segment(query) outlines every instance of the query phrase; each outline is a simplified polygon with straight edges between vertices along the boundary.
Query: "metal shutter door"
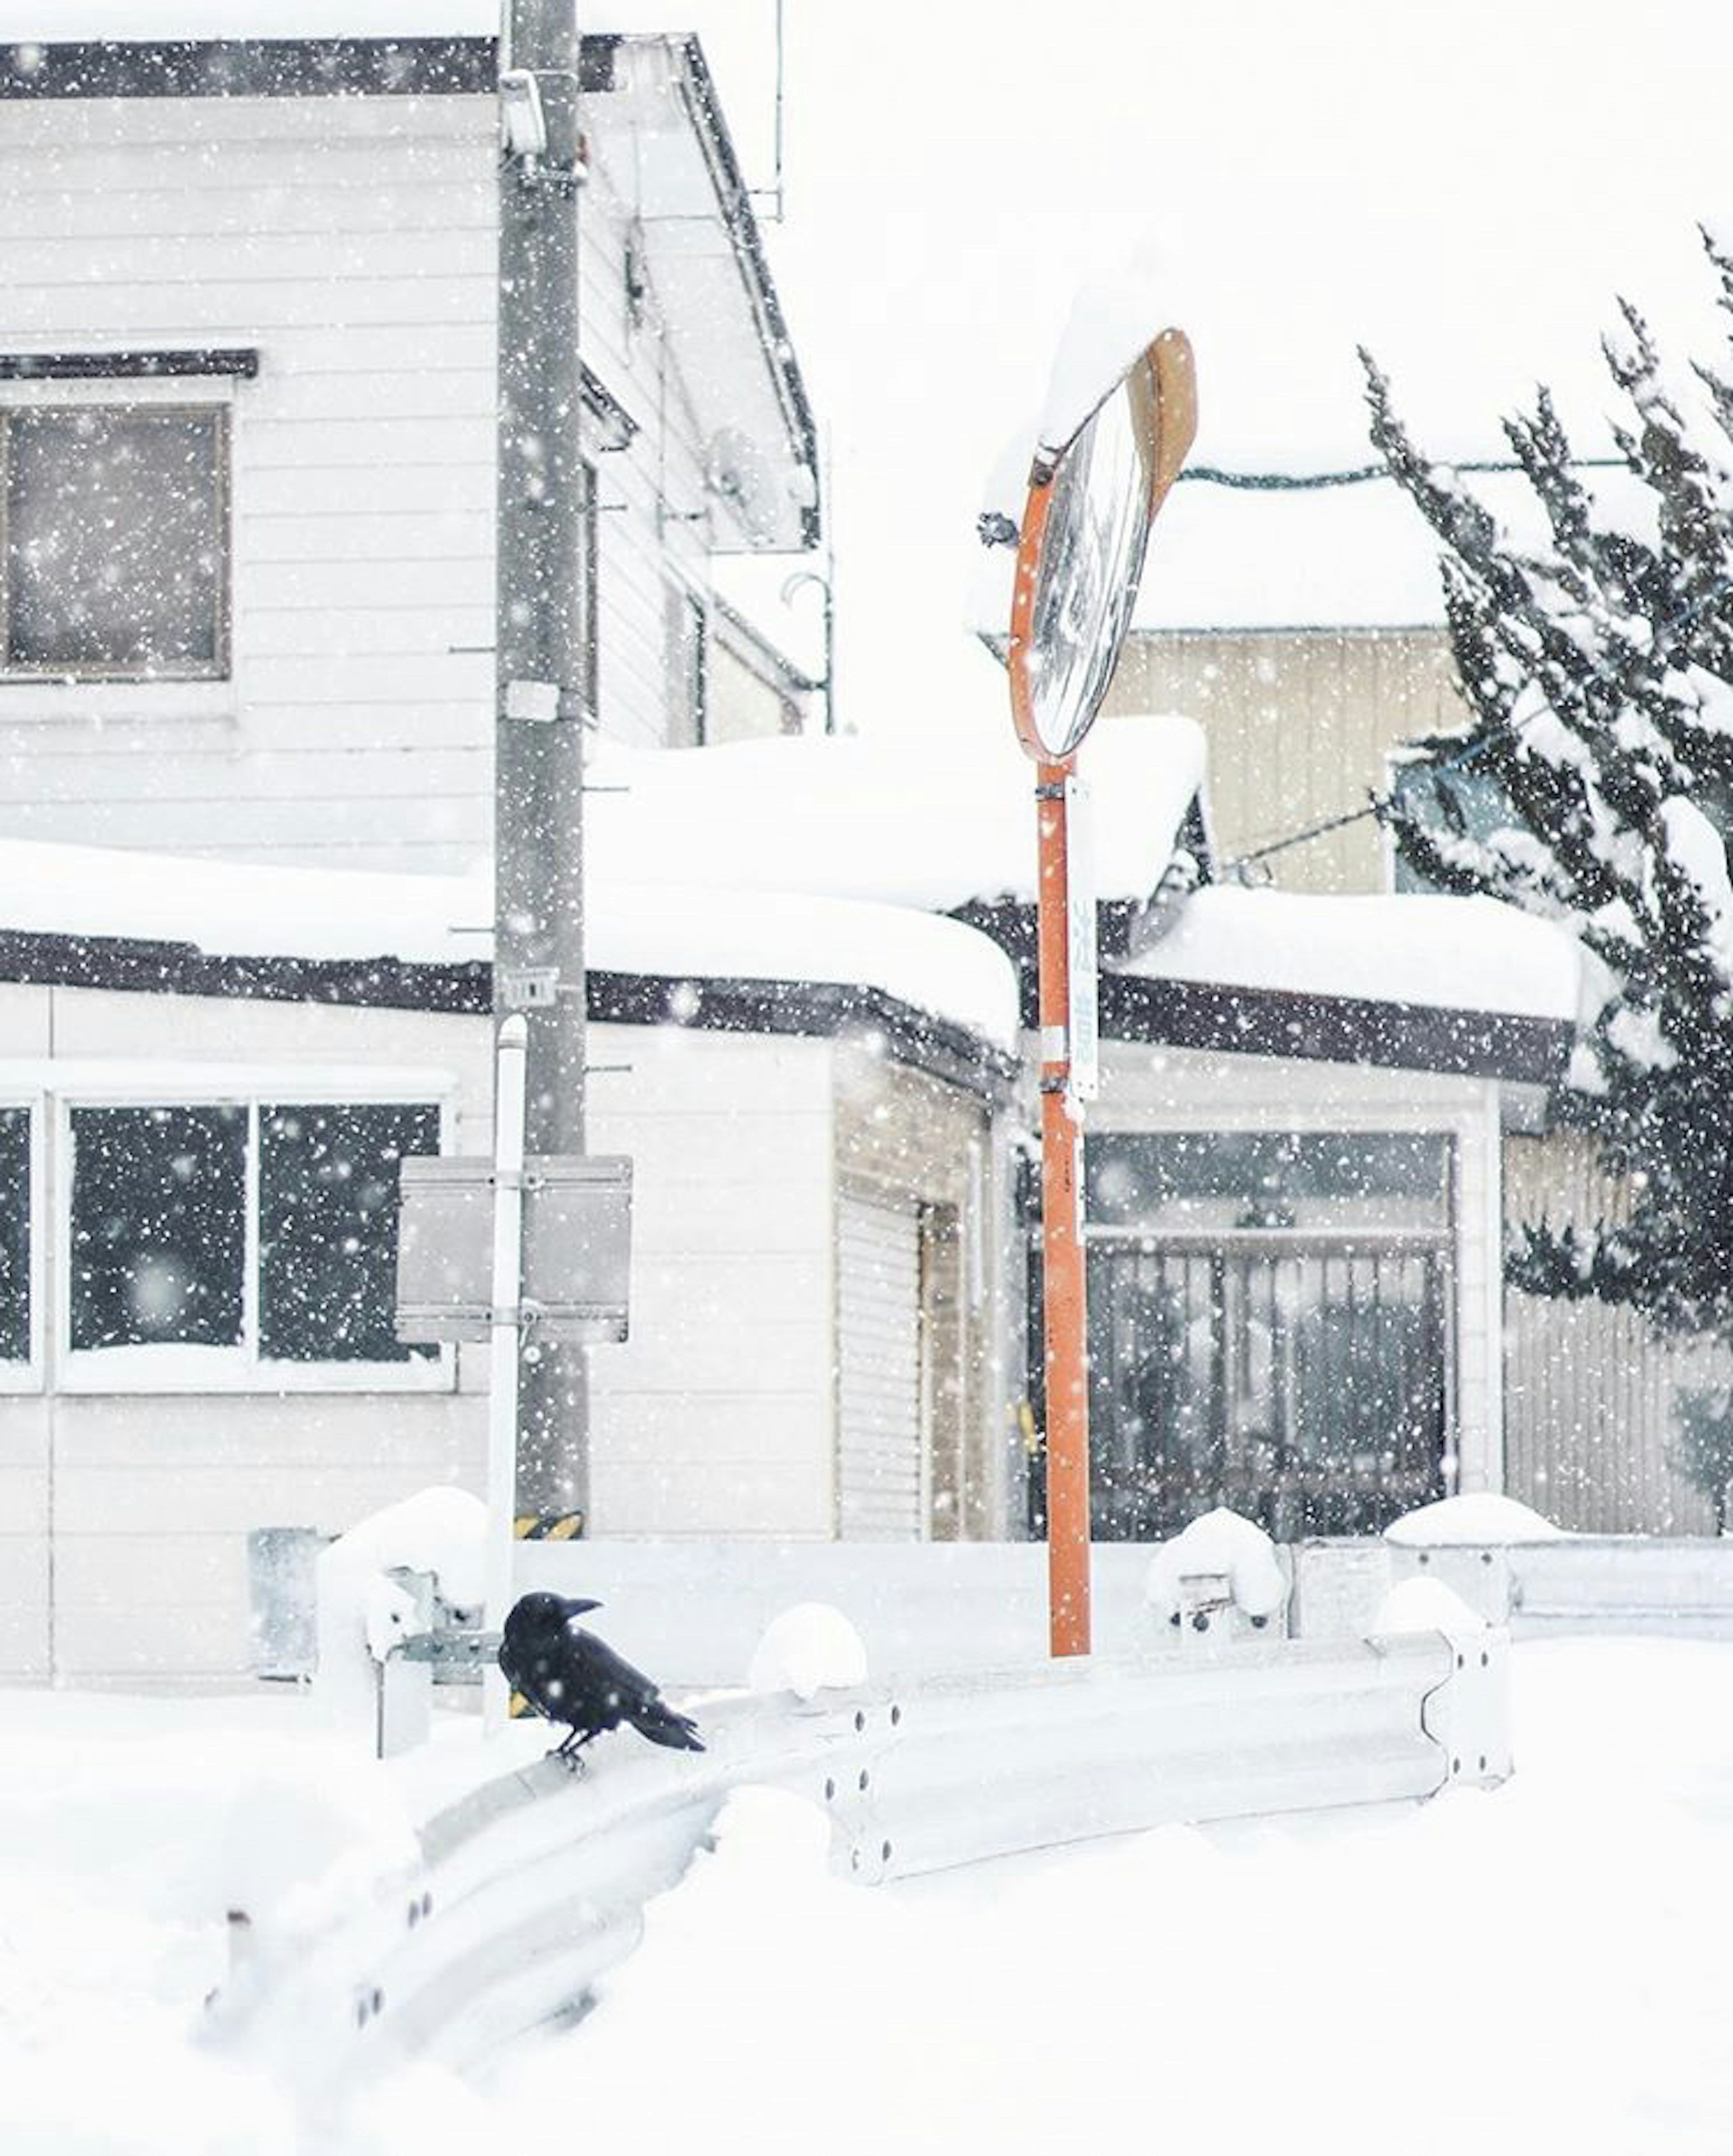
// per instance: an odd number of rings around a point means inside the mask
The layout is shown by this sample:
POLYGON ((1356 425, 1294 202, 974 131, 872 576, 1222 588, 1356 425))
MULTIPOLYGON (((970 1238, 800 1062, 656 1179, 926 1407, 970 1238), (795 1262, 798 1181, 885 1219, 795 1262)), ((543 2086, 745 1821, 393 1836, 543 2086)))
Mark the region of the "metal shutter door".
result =
POLYGON ((844 1540, 918 1540, 924 1533, 921 1440, 919 1217, 916 1210, 843 1195, 838 1203, 838 1459, 839 1532, 844 1540))

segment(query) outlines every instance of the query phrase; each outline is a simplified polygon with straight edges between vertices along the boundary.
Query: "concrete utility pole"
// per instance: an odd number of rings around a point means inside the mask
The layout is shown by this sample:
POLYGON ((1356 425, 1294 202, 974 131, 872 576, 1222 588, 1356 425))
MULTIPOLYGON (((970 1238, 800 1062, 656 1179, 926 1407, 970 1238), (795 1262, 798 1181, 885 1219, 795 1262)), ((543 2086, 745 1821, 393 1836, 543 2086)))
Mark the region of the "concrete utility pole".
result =
MULTIPOLYGON (((531 1155, 582 1152, 586 1019, 581 878, 583 747, 588 538, 580 437, 577 208, 583 174, 577 116, 580 49, 574 0, 507 0, 501 64, 502 151, 499 179, 499 353, 496 637, 495 1018, 497 1025, 515 1010, 527 1019, 526 1149, 531 1155)), ((541 1337, 532 1323, 523 1329, 516 1433, 517 1513, 588 1513, 587 1396, 583 1348, 541 1337)))

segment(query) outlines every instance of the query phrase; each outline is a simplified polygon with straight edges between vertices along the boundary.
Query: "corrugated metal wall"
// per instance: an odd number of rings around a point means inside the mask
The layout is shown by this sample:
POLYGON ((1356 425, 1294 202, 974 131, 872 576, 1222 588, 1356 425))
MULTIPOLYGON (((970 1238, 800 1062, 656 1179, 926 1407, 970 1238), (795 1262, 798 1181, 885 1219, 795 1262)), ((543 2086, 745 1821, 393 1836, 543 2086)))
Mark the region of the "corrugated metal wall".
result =
MULTIPOLYGON (((1677 1393, 1727 1376, 1725 1355, 1691 1343, 1662 1342, 1634 1313, 1592 1302, 1559 1303, 1507 1291, 1505 1300, 1505 1457, 1507 1491, 1565 1527, 1585 1532, 1693 1534, 1713 1531, 1710 1505, 1669 1463, 1677 1393)), ((1624 1193, 1596 1168, 1592 1145, 1580 1132, 1556 1131, 1541 1137, 1507 1135, 1504 1149, 1507 1218, 1510 1221, 1618 1219, 1628 1209, 1624 1193)))
POLYGON ((1016 1528, 1023 1501, 1020 1474, 1013 1476, 1007 1386, 1020 1380, 1021 1358, 1007 1353, 1007 1313, 1018 1292, 1009 1272, 1017 1248, 1007 1235, 1012 1212, 1005 1147, 1009 1123, 968 1096, 857 1047, 838 1049, 834 1151, 840 1233, 843 1207, 854 1199, 907 1210, 919 1223, 919 1278, 915 1288, 921 1365, 925 1514, 920 1532, 937 1541, 998 1538, 1016 1528))
POLYGON ((920 1218, 915 1205, 875 1203, 843 1192, 838 1204, 838 1533, 844 1541, 922 1539, 926 1527, 923 1463, 920 1218))

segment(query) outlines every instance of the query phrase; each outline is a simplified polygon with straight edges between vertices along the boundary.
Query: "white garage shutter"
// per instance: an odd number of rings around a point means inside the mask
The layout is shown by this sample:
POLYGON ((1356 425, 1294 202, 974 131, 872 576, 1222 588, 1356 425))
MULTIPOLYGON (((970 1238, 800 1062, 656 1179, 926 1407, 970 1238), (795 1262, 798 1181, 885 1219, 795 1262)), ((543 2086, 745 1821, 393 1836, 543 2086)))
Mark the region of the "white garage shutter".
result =
POLYGON ((924 1532, 921 1447, 919 1215, 917 1210, 843 1195, 838 1206, 838 1411, 839 1528, 843 1540, 918 1540, 924 1532))

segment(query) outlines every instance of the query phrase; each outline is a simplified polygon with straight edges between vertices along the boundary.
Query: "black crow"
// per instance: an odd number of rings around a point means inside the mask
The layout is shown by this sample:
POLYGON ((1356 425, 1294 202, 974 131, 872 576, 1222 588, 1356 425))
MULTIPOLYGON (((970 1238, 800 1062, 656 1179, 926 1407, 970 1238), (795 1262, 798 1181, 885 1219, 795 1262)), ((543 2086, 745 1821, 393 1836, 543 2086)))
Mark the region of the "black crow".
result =
POLYGON ((569 1724, 569 1732, 552 1754, 577 1765, 576 1752, 594 1738, 628 1721, 647 1739, 664 1748, 703 1752, 695 1722, 664 1704, 655 1685, 576 1620, 582 1614, 602 1606, 597 1602, 538 1591, 520 1598, 506 1618, 498 1661, 509 1683, 536 1713, 552 1722, 569 1724))

